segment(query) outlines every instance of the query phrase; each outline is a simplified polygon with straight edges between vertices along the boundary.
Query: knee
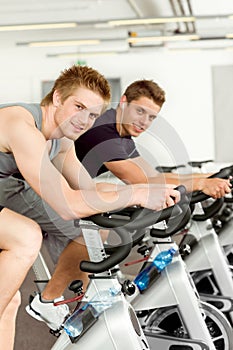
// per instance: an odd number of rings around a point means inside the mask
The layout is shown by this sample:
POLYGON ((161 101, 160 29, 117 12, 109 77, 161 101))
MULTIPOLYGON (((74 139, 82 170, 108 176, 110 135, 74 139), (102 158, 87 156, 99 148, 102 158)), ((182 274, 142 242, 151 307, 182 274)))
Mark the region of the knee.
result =
POLYGON ((20 291, 17 291, 15 295, 13 297, 8 305, 8 307, 12 309, 13 310, 18 310, 19 306, 20 308, 21 302, 21 295, 20 291))
POLYGON ((21 304, 21 295, 19 291, 17 291, 3 312, 3 313, 1 316, 1 321, 9 323, 15 320, 18 310, 21 304))
POLYGON ((41 247, 42 241, 42 233, 40 228, 38 224, 37 223, 32 221, 24 230, 23 234, 22 232, 24 238, 22 243, 21 248, 18 253, 26 259, 29 260, 29 263, 33 263, 37 256, 41 247))

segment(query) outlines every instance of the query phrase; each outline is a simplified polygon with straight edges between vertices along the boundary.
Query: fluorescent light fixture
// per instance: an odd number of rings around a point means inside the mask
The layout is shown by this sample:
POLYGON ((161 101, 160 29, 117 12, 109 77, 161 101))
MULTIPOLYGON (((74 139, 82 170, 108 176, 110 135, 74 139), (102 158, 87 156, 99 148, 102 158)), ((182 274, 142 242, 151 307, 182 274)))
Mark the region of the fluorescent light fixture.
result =
POLYGON ((195 52, 208 51, 225 50, 229 51, 233 50, 233 48, 229 47, 223 47, 214 46, 210 47, 205 47, 189 48, 168 48, 168 51, 171 52, 195 52))
POLYGON ((134 44, 147 42, 158 41, 178 41, 193 40, 197 40, 201 38, 197 35, 175 35, 173 36, 157 36, 139 37, 131 37, 127 39, 129 44, 134 44))
POLYGON ((53 29, 72 28, 77 27, 77 23, 73 22, 70 22, 66 23, 48 23, 34 24, 16 25, 1 25, 0 27, 0 31, 6 31, 33 30, 53 29))
POLYGON ((111 26, 119 26, 132 25, 155 24, 159 24, 175 22, 195 22, 196 18, 192 16, 191 17, 185 16, 183 17, 171 17, 151 18, 132 19, 118 20, 113 20, 106 22, 111 26))
POLYGON ((48 54, 47 57, 51 57, 66 58, 73 58, 71 57, 78 58, 90 57, 101 56, 113 56, 119 54, 117 53, 121 53, 124 51, 120 52, 111 51, 107 52, 92 52, 86 53, 88 52, 78 53, 68 53, 52 54, 48 54))
POLYGON ((229 33, 224 36, 228 39, 232 39, 233 37, 233 33, 229 33))
POLYGON ((71 46, 90 45, 96 45, 100 44, 100 40, 92 39, 88 39, 84 40, 68 40, 58 41, 54 41, 28 42, 20 42, 16 44, 19 45, 26 45, 30 47, 47 47, 66 46, 71 46))

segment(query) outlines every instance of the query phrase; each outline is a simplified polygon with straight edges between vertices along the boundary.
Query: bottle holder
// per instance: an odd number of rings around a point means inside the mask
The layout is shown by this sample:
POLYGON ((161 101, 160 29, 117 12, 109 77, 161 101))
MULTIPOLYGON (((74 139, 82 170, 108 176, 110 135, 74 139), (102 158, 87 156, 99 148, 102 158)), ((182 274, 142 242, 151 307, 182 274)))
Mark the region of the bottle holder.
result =
POLYGON ((97 318, 94 314, 94 311, 92 306, 90 304, 82 313, 82 320, 83 328, 81 333, 76 337, 69 336, 72 343, 76 343, 85 333, 88 329, 92 327, 98 319, 98 315, 97 318))

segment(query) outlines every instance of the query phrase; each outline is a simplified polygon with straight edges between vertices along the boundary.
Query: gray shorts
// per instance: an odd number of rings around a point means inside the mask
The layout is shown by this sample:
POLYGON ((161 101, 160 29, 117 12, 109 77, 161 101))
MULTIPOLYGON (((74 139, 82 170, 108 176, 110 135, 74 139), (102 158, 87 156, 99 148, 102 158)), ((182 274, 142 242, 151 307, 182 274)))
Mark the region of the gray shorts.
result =
POLYGON ((10 176, 10 177, 0 182, 0 205, 4 206, 30 218, 37 222, 40 226, 43 232, 45 233, 44 242, 53 262, 56 263, 60 254, 70 241, 74 239, 80 235, 81 231, 79 227, 75 227, 73 220, 68 221, 64 220, 44 201, 39 197, 25 181, 10 176))

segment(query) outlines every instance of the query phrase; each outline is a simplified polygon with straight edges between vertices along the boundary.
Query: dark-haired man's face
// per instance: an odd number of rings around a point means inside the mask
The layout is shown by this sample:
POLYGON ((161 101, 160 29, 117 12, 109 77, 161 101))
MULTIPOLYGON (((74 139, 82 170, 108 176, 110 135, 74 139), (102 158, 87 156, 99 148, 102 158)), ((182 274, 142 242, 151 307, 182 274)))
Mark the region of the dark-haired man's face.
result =
POLYGON ((138 137, 142 133, 148 129, 154 120, 157 116, 161 108, 161 107, 156 104, 150 99, 146 97, 142 97, 137 100, 133 100, 132 102, 128 103, 127 101, 121 102, 120 106, 120 110, 117 117, 117 129, 121 137, 129 135, 134 137, 138 137))

